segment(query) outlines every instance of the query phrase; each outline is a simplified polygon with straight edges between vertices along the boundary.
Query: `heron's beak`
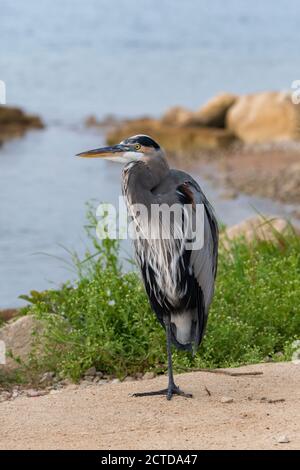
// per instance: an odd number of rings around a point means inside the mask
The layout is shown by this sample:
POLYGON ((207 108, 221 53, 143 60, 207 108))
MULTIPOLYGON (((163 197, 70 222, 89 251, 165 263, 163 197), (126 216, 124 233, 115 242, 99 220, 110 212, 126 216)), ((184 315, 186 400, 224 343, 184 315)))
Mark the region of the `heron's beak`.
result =
POLYGON ((117 144, 119 145, 105 147, 87 151, 80 153, 75 156, 77 156, 85 158, 113 158, 122 156, 124 153, 130 150, 128 146, 121 144, 117 144))

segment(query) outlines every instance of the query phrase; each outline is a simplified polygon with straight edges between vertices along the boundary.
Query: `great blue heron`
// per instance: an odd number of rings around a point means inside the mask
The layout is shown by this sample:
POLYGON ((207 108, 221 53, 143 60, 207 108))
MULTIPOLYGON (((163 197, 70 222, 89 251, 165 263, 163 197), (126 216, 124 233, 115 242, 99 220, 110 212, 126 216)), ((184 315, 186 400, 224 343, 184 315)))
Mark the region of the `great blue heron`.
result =
MULTIPOLYGON (((129 213, 139 234, 148 234, 149 219, 138 216, 138 212, 132 208, 143 205, 150 215, 152 205, 170 207, 177 203, 184 211, 184 206, 192 207, 187 218, 196 219, 196 205, 203 205, 202 218, 203 246, 194 249, 189 246, 187 235, 179 229, 175 235, 176 229, 174 220, 168 237, 159 235, 155 237, 137 236, 134 242, 137 260, 151 305, 158 319, 166 331, 168 362, 168 388, 161 390, 134 394, 134 396, 159 395, 164 393, 169 401, 174 394, 192 398, 192 394, 183 393, 174 381, 172 365, 171 342, 179 349, 194 351, 199 346, 204 334, 209 308, 212 300, 217 269, 218 245, 218 226, 213 210, 198 184, 190 175, 182 171, 170 169, 165 157, 165 152, 151 137, 144 135, 137 135, 126 139, 117 145, 83 152, 77 155, 82 157, 107 159, 125 164, 123 171, 123 192, 129 213)), ((153 223, 164 229, 162 219, 153 223)), ((151 219, 149 224, 153 226, 151 219)))

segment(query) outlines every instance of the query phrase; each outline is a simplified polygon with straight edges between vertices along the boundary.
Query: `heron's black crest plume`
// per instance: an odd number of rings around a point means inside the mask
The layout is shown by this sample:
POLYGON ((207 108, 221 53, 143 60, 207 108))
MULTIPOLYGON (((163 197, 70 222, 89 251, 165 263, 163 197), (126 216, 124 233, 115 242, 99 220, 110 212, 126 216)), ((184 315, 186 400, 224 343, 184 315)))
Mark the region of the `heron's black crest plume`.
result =
POLYGON ((146 147, 152 147, 158 150, 160 147, 158 143, 156 142, 150 137, 146 135, 137 135, 124 140, 125 145, 126 144, 138 143, 146 147))

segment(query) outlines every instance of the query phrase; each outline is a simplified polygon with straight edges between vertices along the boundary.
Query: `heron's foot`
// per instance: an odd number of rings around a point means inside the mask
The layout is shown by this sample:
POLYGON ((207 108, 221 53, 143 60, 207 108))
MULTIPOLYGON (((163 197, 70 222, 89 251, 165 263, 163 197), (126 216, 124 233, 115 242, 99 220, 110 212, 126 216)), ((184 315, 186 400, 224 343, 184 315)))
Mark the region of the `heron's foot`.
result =
POLYGON ((178 395, 187 398, 192 398, 193 396, 192 394, 183 392, 179 387, 174 384, 168 387, 168 388, 156 391, 144 392, 139 393, 135 393, 131 396, 136 397, 153 396, 162 395, 166 395, 167 400, 171 400, 172 396, 174 395, 178 395))

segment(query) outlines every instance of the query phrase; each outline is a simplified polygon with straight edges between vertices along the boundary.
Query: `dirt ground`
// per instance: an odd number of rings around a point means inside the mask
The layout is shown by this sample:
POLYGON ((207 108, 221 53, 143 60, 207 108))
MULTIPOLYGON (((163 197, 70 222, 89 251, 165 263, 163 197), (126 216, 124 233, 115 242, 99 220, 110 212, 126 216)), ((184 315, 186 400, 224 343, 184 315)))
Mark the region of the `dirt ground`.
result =
POLYGON ((219 373, 195 372, 176 376, 176 381, 184 390, 194 393, 194 399, 176 397, 169 401, 162 397, 133 398, 129 395, 134 392, 153 390, 164 387, 166 383, 166 377, 161 376, 155 379, 102 385, 72 385, 44 396, 34 397, 19 397, 14 400, 0 403, 0 449, 7 449, 175 449, 300 449, 300 365, 289 363, 270 363, 227 370, 231 372, 263 372, 263 375, 243 376, 232 376, 219 373))

